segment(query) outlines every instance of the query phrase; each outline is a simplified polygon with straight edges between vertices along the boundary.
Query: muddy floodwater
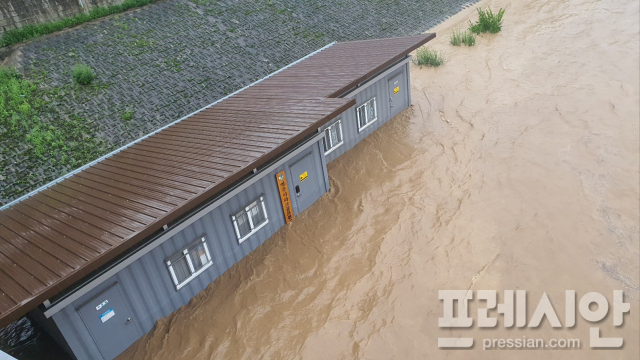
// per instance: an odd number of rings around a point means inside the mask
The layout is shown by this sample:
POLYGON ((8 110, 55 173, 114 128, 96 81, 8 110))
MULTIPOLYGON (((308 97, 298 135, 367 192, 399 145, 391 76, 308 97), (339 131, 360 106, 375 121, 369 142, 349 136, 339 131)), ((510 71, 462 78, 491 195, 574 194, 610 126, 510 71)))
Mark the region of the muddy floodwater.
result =
POLYGON ((454 47, 448 44, 451 29, 465 29, 467 20, 476 18, 474 8, 467 9, 434 29, 439 37, 429 45, 443 52, 446 63, 438 68, 411 67, 412 106, 329 166, 331 191, 174 314, 159 321, 154 329, 125 352, 118 359, 336 359, 526 358, 639 359, 639 125, 640 112, 639 1, 483 1, 479 5, 507 9, 500 34, 479 36, 474 47, 454 47), (539 327, 504 327, 502 316, 492 310, 489 315, 499 318, 496 328, 477 328, 477 290, 497 290, 501 304, 504 290, 527 290, 527 321, 546 292, 563 326, 553 329, 546 317, 539 327), (590 291, 604 294, 612 307, 614 290, 623 290, 630 308, 621 327, 614 327, 611 308, 604 320, 595 324, 585 321, 577 311, 575 326, 566 328, 565 290, 575 290, 578 299, 590 291), (444 310, 437 291, 447 289, 474 290, 468 311, 475 324, 470 328, 450 330, 437 327, 444 310), (578 350, 483 350, 483 339, 580 339, 578 350), (589 339, 590 327, 599 327, 601 337, 624 337, 622 350, 591 350, 589 339), (439 350, 438 337, 474 337, 472 350, 439 350))

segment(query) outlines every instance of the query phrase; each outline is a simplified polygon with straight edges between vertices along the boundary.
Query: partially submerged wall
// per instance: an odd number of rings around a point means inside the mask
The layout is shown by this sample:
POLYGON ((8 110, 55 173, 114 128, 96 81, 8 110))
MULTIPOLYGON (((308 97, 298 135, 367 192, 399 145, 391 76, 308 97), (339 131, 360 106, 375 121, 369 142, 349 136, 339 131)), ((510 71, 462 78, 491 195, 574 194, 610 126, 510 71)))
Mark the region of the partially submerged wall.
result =
MULTIPOLYGON (((367 85, 361 91, 356 94, 347 96, 356 100, 356 105, 331 121, 321 127, 322 132, 338 120, 341 120, 344 144, 336 149, 325 155, 327 163, 331 162, 352 148, 359 142, 392 118, 395 114, 392 115, 389 102, 389 79, 403 73, 405 82, 401 91, 408 93, 410 92, 409 81, 409 72, 408 63, 404 63, 402 66, 392 71, 377 81, 367 85), (358 130, 356 108, 374 98, 376 99, 378 118, 374 123, 362 130, 358 130)), ((399 105, 404 109, 410 106, 410 97, 407 97, 407 103, 399 105)))
MULTIPOLYGON (((52 316, 76 359, 99 359, 103 356, 78 312, 79 308, 117 282, 132 313, 132 322, 142 330, 142 334, 150 332, 157 320, 170 314, 184 305, 232 266, 258 247, 286 224, 279 196, 276 174, 284 170, 286 174, 289 190, 294 189, 290 167, 303 157, 313 154, 316 176, 325 175, 327 165, 323 162, 320 142, 316 140, 302 146, 298 154, 269 172, 260 175, 260 179, 214 209, 210 211, 188 226, 72 303, 52 316), (184 248, 190 243, 202 237, 205 239, 213 264, 177 291, 165 262, 167 258, 184 248), (230 217, 259 196, 264 196, 268 223, 244 241, 239 243, 230 217)), ((328 190, 327 178, 316 178, 319 186, 323 183, 322 193, 328 190)), ((297 205, 294 200, 292 204, 295 215, 299 213, 297 205)), ((134 342, 138 339, 126 339, 134 342)))
MULTIPOLYGON (((144 333, 151 331, 157 320, 170 314, 188 302, 217 278, 268 239, 286 223, 284 218, 275 175, 284 170, 291 195, 295 187, 293 182, 294 174, 291 166, 307 155, 313 154, 315 171, 318 175, 323 174, 323 179, 317 178, 319 187, 324 181, 324 188, 321 192, 329 191, 326 162, 344 153, 388 121, 398 112, 410 106, 410 96, 406 96, 406 102, 399 104, 397 111, 392 112, 389 102, 389 81, 400 75, 404 75, 401 92, 410 90, 408 61, 403 61, 363 86, 358 92, 346 96, 356 98, 357 105, 347 110, 326 125, 322 129, 340 119, 344 132, 344 143, 325 159, 322 140, 303 145, 298 154, 273 169, 260 174, 259 180, 210 211, 141 257, 54 314, 53 319, 64 338, 74 356, 79 359, 94 359, 103 356, 81 318, 78 309, 118 282, 127 304, 131 307, 132 321, 144 333), (214 264, 177 291, 170 275, 165 260, 197 239, 204 237, 214 264), (237 239, 230 216, 258 196, 264 195, 268 224, 240 244, 237 239), (372 98, 376 99, 377 120, 358 132, 356 113, 357 106, 361 105, 372 98)), ((295 198, 292 202, 293 211, 296 215, 301 211, 295 198)))
POLYGON ((37 24, 59 20, 66 17, 71 17, 99 6, 101 7, 119 4, 125 0, 2 0, 0 3, 0 35, 9 30, 27 25, 37 24))

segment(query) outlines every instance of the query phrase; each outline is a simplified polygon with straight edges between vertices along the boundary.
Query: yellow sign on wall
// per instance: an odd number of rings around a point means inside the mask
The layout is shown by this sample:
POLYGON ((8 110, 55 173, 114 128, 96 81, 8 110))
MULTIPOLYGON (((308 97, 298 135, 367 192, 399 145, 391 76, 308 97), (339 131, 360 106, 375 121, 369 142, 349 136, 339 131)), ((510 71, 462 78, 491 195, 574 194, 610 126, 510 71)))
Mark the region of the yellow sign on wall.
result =
POLYGON ((300 175, 300 180, 301 182, 305 180, 308 176, 308 172, 306 171, 300 175))
POLYGON ((284 170, 276 174, 276 178, 283 209, 283 211, 286 223, 291 222, 294 218, 292 207, 287 184, 284 170))
POLYGON ((394 93, 394 95, 398 93, 400 89, 399 86, 397 87, 395 87, 393 91, 394 93))

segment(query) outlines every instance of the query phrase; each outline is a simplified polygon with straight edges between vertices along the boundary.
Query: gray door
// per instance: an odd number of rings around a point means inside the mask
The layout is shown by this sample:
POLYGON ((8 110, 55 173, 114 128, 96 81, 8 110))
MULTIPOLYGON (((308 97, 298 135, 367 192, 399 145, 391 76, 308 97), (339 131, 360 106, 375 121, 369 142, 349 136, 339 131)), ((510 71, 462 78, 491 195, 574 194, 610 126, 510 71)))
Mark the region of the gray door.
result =
POLYGON ((400 111, 404 110, 407 106, 408 97, 406 91, 406 83, 404 73, 400 73, 394 77, 389 80, 390 106, 390 117, 397 115, 400 111))
POLYGON ((319 180, 314 161, 313 154, 309 153, 290 167, 292 175, 294 188, 295 198, 298 206, 298 210, 301 212, 312 204, 321 196, 321 192, 319 188, 319 180))
POLYGON ((143 335, 132 318, 132 314, 120 291, 118 283, 115 283, 105 291, 77 309, 82 319, 103 356, 106 360, 110 360, 114 358, 126 349, 134 342, 143 335))

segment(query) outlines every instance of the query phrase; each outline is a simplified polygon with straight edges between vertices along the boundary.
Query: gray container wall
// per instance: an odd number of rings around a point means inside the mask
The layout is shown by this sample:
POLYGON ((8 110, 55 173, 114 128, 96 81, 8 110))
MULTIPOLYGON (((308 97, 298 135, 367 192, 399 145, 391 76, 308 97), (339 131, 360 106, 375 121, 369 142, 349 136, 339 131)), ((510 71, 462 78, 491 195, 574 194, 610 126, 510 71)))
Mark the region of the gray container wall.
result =
POLYGON ((342 124, 344 143, 326 156, 327 164, 354 147, 359 142, 381 126, 390 119, 390 110, 388 81, 395 76, 401 73, 405 73, 406 85, 406 90, 409 100, 405 107, 410 106, 409 63, 401 67, 383 78, 373 83, 365 84, 364 89, 355 95, 356 105, 343 113, 331 121, 321 128, 322 131, 340 119, 342 124), (356 111, 357 107, 374 97, 376 97, 377 108, 378 112, 378 119, 359 133, 358 129, 356 111))
MULTIPOLYGON (((38 308, 37 308, 29 312, 29 318, 32 320, 42 329, 67 353, 71 354, 72 352, 66 340, 62 334, 59 330, 53 319, 45 317, 44 313, 38 308)), ((5 360, 1 357, 0 355, 0 359, 5 360)))
MULTIPOLYGON (((115 282, 119 283, 125 299, 131 308, 137 326, 146 334, 152 329, 157 320, 170 314, 188 301, 231 267, 273 235, 285 223, 275 177, 279 171, 285 170, 290 191, 293 187, 289 166, 309 152, 303 151, 295 157, 276 169, 264 175, 260 180, 196 221, 180 232, 80 298, 53 316, 55 322, 77 359, 101 359, 102 357, 76 309, 101 292, 115 282), (178 291, 176 291, 164 261, 168 257, 179 251, 194 240, 204 235, 214 264, 178 291), (230 216, 263 193, 270 223, 240 245, 237 240, 230 216)), ((400 73, 405 72, 406 90, 409 95, 409 65, 407 64, 374 83, 368 84, 355 97, 357 104, 336 118, 342 120, 344 144, 324 157, 322 142, 307 145, 309 150, 313 152, 318 174, 322 174, 324 190, 329 191, 329 185, 326 164, 344 153, 390 119, 388 80, 400 73), (360 133, 357 129, 355 108, 375 96, 377 101, 378 119, 360 133)), ((294 198, 292 202, 294 214, 299 212, 294 198)), ((335 121, 330 121, 322 130, 335 121)), ((313 212, 313 206, 308 209, 313 212)))
MULTIPOLYGON (((65 308, 52 316, 75 356, 79 359, 103 359, 97 347, 79 315, 76 309, 97 295, 115 282, 119 283, 125 300, 131 308, 137 326, 146 334, 152 329, 157 320, 170 314, 186 303, 233 265, 259 246, 285 224, 282 207, 275 176, 279 171, 284 170, 288 180, 289 190, 293 189, 289 165, 313 151, 317 174, 325 174, 319 178, 321 193, 326 192, 329 187, 321 141, 307 145, 308 148, 275 170, 267 173, 258 181, 191 224, 183 230, 113 276, 65 308), (181 250, 194 240, 204 236, 214 264, 179 290, 176 290, 165 263, 165 259, 181 250), (264 193, 269 223, 241 244, 238 243, 230 216, 264 193)), ((299 213, 294 198, 292 202, 294 214, 299 213)))

